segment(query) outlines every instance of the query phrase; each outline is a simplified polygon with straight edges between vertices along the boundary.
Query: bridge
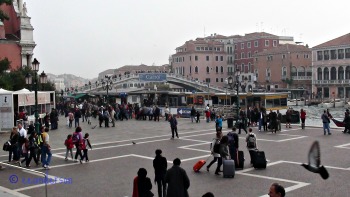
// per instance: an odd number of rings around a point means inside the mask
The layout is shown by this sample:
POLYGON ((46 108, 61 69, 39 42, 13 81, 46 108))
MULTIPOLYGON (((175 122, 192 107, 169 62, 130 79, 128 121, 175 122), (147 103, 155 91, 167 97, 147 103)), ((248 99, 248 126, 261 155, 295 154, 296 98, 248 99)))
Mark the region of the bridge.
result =
MULTIPOLYGON (((113 95, 113 89, 118 90, 118 92, 128 92, 146 89, 144 84, 155 82, 161 82, 173 84, 183 87, 185 89, 198 92, 204 92, 223 93, 227 92, 234 93, 234 91, 220 87, 209 85, 208 83, 192 80, 182 76, 183 75, 179 75, 168 73, 140 73, 136 74, 132 74, 126 75, 119 77, 113 78, 111 79, 113 88, 111 92, 113 95)), ((101 83, 96 84, 87 85, 80 87, 78 87, 78 91, 84 93, 90 93, 97 94, 107 91, 102 89, 104 88, 101 83)))

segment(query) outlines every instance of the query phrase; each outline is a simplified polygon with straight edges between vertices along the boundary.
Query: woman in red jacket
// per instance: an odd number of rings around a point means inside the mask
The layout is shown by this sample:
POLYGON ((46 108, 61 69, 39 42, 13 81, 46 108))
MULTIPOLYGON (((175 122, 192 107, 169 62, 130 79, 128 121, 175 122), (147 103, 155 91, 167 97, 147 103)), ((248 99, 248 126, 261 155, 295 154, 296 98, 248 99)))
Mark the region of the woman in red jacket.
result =
POLYGON ((306 113, 302 108, 300 113, 301 123, 302 121, 301 125, 302 129, 305 129, 305 125, 306 113))

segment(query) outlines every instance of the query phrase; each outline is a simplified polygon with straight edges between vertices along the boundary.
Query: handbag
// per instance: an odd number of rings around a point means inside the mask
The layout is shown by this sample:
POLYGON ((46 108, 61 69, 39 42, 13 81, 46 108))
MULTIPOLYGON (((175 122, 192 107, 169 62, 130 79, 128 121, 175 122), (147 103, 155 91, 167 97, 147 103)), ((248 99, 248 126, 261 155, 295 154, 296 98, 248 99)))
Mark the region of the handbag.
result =
POLYGON ((10 151, 11 147, 11 145, 10 141, 8 141, 4 143, 3 148, 4 151, 10 151))

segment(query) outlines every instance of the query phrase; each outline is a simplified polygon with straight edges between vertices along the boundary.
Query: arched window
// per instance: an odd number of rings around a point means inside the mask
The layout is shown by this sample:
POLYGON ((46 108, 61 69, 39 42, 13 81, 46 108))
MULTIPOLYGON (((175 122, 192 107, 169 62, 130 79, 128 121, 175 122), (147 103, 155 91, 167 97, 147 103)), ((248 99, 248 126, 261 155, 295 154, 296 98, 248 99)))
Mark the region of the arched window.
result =
POLYGON ((331 80, 336 80, 337 72, 335 67, 332 67, 331 70, 331 80))
POLYGON ((220 72, 219 71, 219 69, 217 65, 216 67, 216 73, 220 72))
POLYGON ((221 69, 221 73, 225 72, 224 71, 224 69, 222 65, 220 71, 221 69))
POLYGON ((249 61, 248 66, 248 73, 251 72, 251 63, 249 61))
POLYGON ((287 69, 284 65, 284 67, 282 67, 282 76, 287 76, 287 69))
POLYGON ((192 67, 190 65, 189 69, 191 75, 192 72, 192 67))
POLYGON ((206 68, 207 73, 209 73, 210 70, 208 66, 206 68))
POLYGON ((198 73, 198 67, 196 65, 195 69, 195 73, 198 73))
POLYGON ((350 66, 346 66, 345 75, 345 79, 350 79, 350 66))
POLYGON ((338 78, 339 80, 343 80, 344 78, 344 69, 341 65, 338 69, 338 78))
POLYGON ((326 68, 324 68, 324 80, 329 80, 329 70, 326 66, 326 68))
POLYGON ((305 76, 305 68, 302 66, 298 68, 298 76, 305 76))
POLYGON ((319 68, 317 70, 317 78, 318 80, 322 80, 322 70, 323 69, 319 68))
POLYGON ((270 77, 270 69, 268 67, 266 70, 266 76, 269 77, 270 77))

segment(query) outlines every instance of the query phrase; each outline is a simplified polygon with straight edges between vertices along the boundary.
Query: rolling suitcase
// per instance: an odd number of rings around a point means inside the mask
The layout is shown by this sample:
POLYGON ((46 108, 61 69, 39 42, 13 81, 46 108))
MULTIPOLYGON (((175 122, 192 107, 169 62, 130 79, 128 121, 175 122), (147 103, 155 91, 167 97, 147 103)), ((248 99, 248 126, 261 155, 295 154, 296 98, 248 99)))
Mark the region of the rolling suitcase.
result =
POLYGON ((259 169, 266 169, 267 163, 264 151, 261 151, 257 150, 252 154, 254 154, 253 165, 254 168, 259 169))
POLYGON ((244 163, 245 159, 244 156, 244 152, 242 151, 238 151, 237 156, 236 162, 235 163, 235 167, 241 169, 245 168, 244 167, 244 163))
POLYGON ((235 164, 234 160, 223 160, 223 176, 224 178, 228 178, 229 177, 234 178, 235 174, 235 164))
POLYGON ((202 167, 206 164, 206 160, 200 160, 193 166, 193 170, 196 172, 199 172, 202 167))

